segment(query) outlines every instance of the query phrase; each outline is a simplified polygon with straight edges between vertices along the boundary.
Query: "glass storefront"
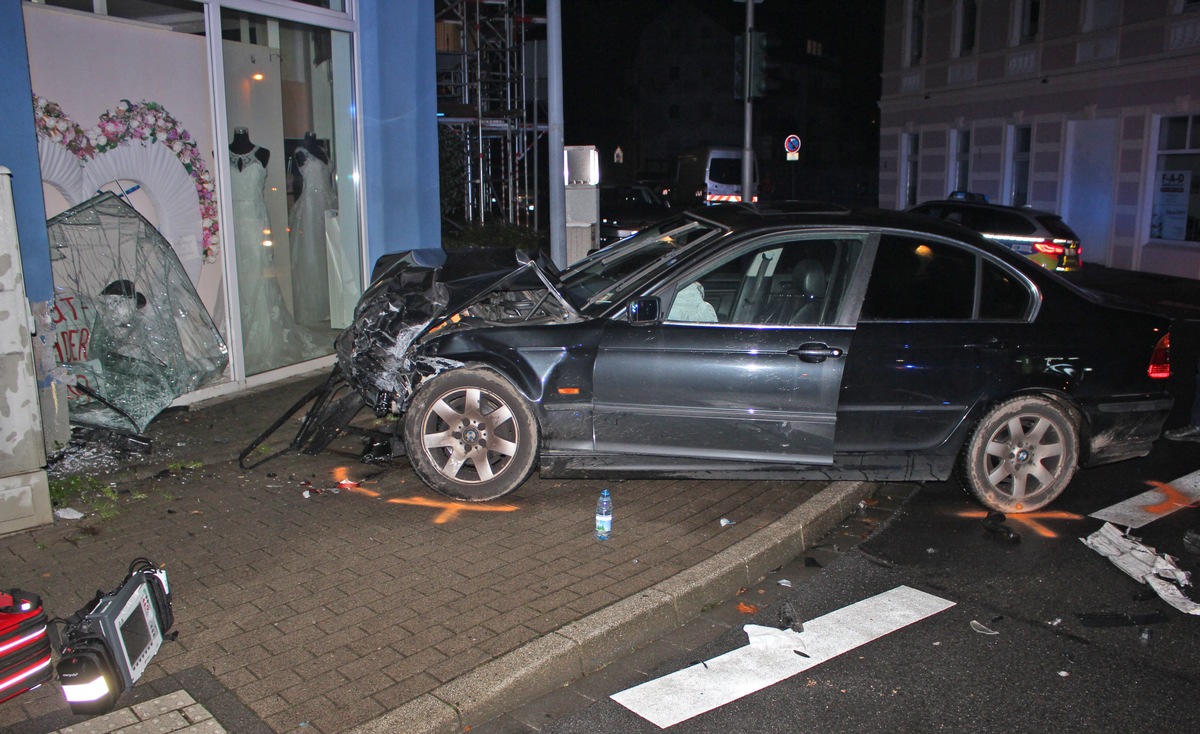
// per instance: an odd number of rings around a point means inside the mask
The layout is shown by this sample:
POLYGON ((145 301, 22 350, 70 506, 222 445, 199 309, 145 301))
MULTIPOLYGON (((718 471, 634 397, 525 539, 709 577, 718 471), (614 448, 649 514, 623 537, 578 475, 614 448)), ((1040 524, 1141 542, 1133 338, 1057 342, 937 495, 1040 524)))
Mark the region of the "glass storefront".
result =
POLYGON ((233 221, 227 231, 234 243, 245 372, 250 375, 332 353, 333 338, 348 322, 361 288, 357 190, 355 185, 351 34, 255 14, 222 9, 221 25, 233 221))
POLYGON ((1200 242, 1200 115, 1163 117, 1160 122, 1157 163, 1153 185, 1153 205, 1149 235, 1151 239, 1180 242, 1200 242))
POLYGON ((26 4, 26 27, 48 218, 77 205, 103 190, 117 195, 163 234, 227 343, 232 364, 221 380, 239 379, 331 354, 334 336, 347 324, 362 287, 362 258, 354 89, 354 39, 344 0, 242 1, 234 11, 216 0, 47 0, 26 4), (119 66, 94 63, 119 48, 119 66))

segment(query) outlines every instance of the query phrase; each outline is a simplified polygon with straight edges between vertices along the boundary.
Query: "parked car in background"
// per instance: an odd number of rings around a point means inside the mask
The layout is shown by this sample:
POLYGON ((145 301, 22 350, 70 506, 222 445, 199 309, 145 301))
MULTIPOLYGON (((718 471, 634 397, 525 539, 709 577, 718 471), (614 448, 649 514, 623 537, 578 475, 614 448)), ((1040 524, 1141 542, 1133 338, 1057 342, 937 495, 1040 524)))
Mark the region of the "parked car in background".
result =
POLYGON ((1048 269, 1064 272, 1075 271, 1082 267, 1082 248, 1078 237, 1057 214, 1024 207, 1014 207, 990 204, 983 195, 955 192, 949 199, 942 201, 931 201, 909 208, 908 212, 929 216, 962 225, 1027 257, 1048 269))
POLYGON ((667 218, 671 211, 670 207, 652 187, 642 184, 602 184, 599 188, 600 245, 606 245, 633 234, 647 226, 667 218))
POLYGON ((791 203, 770 209, 747 204, 702 207, 671 217, 558 273, 552 266, 512 253, 508 268, 478 255, 419 250, 391 258, 357 305, 354 322, 336 340, 340 372, 378 414, 396 414, 411 467, 434 491, 477 502, 513 492, 538 466, 543 477, 663 476, 705 478, 943 480, 956 468, 964 486, 989 508, 1005 512, 1035 511, 1060 495, 1079 467, 1147 454, 1171 408, 1168 319, 1104 300, 965 228, 903 213, 855 212, 834 206, 791 203))

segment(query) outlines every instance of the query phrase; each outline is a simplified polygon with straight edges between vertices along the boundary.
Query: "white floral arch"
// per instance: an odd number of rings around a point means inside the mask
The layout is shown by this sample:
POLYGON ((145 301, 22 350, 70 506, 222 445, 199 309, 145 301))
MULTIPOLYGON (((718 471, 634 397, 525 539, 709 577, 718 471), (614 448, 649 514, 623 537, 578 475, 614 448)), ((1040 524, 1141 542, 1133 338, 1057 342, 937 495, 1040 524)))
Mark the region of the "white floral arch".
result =
POLYGON ((60 144, 51 141, 44 137, 38 137, 38 144, 42 181, 51 186, 61 194, 71 207, 85 200, 82 167, 79 159, 60 144))
POLYGON ((131 142, 130 144, 109 150, 83 163, 82 174, 84 190, 88 197, 114 181, 132 181, 139 184, 143 193, 149 198, 155 209, 158 230, 171 244, 193 285, 198 283, 204 259, 196 235, 203 230, 200 212, 196 205, 196 193, 193 180, 179 162, 177 155, 161 142, 131 142))

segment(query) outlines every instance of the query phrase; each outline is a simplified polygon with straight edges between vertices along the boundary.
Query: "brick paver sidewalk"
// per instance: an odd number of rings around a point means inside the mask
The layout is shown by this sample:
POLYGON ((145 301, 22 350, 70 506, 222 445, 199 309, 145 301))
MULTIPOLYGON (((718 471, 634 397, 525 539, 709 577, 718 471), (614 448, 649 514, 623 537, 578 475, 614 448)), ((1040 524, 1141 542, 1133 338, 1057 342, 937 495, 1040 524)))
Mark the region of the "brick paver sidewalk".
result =
MULTIPOLYGON (((126 471, 116 483, 121 512, 106 521, 94 516, 0 539, 5 583, 41 593, 50 615, 67 616, 99 590, 116 587, 133 557, 145 556, 168 568, 174 599, 178 642, 165 644, 141 681, 119 701, 120 705, 180 690, 204 706, 226 730, 242 733, 303 731, 332 734, 365 724, 539 638, 694 567, 780 519, 825 487, 825 483, 684 481, 545 481, 535 478, 509 497, 482 505, 453 504, 428 491, 401 460, 389 468, 359 464, 352 451, 329 451, 317 457, 285 456, 247 473, 228 460, 229 448, 197 445, 193 453, 214 457, 196 469, 179 468, 136 480, 126 471), (613 490, 616 517, 613 539, 602 544, 591 537, 595 499, 602 486, 613 490)), ((54 731, 83 720, 71 716, 56 684, 51 684, 0 706, 0 728, 19 734, 54 731)), ((230 416, 200 410, 186 420, 216 436, 230 416)), ((265 426, 277 413, 242 400, 237 408, 244 423, 253 415, 265 426)))

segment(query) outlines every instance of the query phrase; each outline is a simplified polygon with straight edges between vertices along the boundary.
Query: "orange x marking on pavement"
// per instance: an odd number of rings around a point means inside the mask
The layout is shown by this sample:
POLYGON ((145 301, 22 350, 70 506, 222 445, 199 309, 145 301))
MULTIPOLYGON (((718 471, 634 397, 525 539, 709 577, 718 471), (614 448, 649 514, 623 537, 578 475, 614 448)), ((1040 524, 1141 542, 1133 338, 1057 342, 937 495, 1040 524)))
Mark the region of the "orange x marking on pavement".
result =
POLYGON ((1170 484, 1151 480, 1145 482, 1160 492, 1163 498, 1160 502, 1144 506, 1142 509, 1148 513, 1164 515, 1184 507, 1196 506, 1200 503, 1170 484))
POLYGON ((439 501, 421 497, 388 499, 387 502, 394 503, 429 507, 443 510, 433 520, 434 524, 443 524, 450 520, 455 518, 463 511, 492 512, 511 512, 519 509, 513 505, 495 505, 489 506, 470 503, 447 501, 439 501))
MULTIPOLYGON (((1046 538, 1056 538, 1058 534, 1039 521, 1046 520, 1082 520, 1083 516, 1077 514, 1061 511, 1045 511, 1007 515, 1006 520, 1024 525, 1037 534, 1046 538)), ((960 511, 957 516, 973 519, 982 519, 989 514, 984 510, 972 511, 960 511)))

